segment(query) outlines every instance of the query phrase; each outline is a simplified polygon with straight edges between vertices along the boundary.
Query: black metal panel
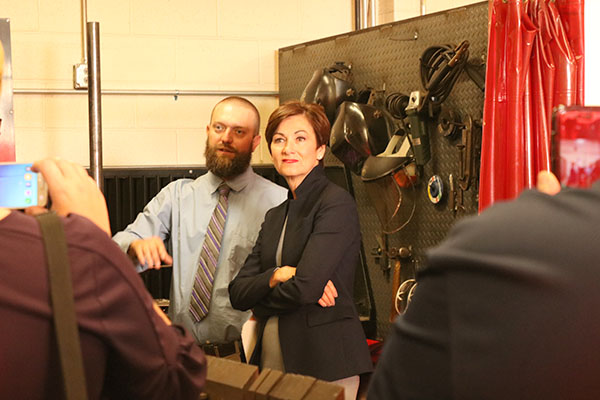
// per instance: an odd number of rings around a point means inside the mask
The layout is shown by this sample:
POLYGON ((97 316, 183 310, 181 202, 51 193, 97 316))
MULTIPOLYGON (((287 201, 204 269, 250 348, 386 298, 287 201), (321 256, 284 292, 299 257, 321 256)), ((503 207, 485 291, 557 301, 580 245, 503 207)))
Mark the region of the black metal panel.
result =
MULTIPOLYGON (((281 102, 299 97, 315 70, 330 66, 337 61, 351 62, 355 86, 359 91, 368 87, 380 90, 385 89, 385 96, 394 92, 409 93, 416 90, 423 91, 419 74, 419 59, 424 50, 433 45, 457 45, 464 40, 469 40, 470 59, 485 60, 487 41, 488 3, 482 2, 473 5, 355 32, 279 49, 279 82, 281 102)), ((448 178, 451 173, 456 178, 459 174, 460 160, 458 147, 460 138, 448 139, 437 133, 435 121, 428 125, 431 142, 432 161, 425 165, 422 177, 416 188, 418 192, 418 200, 414 217, 406 227, 387 238, 390 247, 412 246, 412 261, 418 269, 424 265, 427 250, 441 241, 455 222, 463 216, 476 213, 477 205, 479 154, 481 128, 476 124, 474 129, 475 145, 475 172, 470 188, 465 194, 464 202, 465 210, 454 213, 448 206, 448 178), (442 178, 445 188, 444 197, 440 203, 434 205, 428 199, 426 187, 427 181, 435 173, 442 178)), ((368 272, 377 315, 377 337, 386 337, 390 327, 389 319, 392 296, 392 286, 389 275, 384 273, 371 254, 371 250, 379 246, 377 238, 381 235, 381 227, 364 185, 358 176, 353 175, 351 179, 359 211, 368 272)), ((463 73, 444 104, 458 111, 461 116, 468 114, 475 120, 482 120, 484 93, 463 73)), ((325 158, 327 165, 342 165, 336 158, 329 154, 325 158)))

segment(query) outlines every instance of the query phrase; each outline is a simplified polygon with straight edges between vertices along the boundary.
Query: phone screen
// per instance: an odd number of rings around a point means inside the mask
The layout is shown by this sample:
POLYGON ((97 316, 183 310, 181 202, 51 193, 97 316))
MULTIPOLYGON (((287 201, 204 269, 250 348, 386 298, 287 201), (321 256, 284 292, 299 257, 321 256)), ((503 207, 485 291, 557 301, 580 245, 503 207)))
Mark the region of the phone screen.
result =
POLYGON ((600 179, 600 107, 585 107, 576 106, 559 108, 554 114, 554 172, 564 186, 586 188, 591 186, 593 182, 600 179))
POLYGON ((38 204, 38 174, 31 171, 32 163, 26 163, 24 164, 0 164, 0 207, 13 208, 24 208, 38 204))

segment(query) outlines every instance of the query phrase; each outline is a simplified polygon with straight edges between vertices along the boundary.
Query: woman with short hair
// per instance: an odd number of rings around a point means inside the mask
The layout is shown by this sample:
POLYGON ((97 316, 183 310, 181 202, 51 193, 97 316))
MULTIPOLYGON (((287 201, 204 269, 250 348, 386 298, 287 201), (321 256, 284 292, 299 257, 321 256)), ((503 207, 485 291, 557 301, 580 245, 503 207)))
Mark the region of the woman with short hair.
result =
POLYGON ((361 240, 356 204, 350 194, 327 179, 322 165, 330 132, 330 124, 320 105, 291 101, 280 106, 271 114, 266 130, 266 138, 276 169, 285 179, 289 187, 288 200, 267 212, 257 242, 238 275, 229 285, 230 299, 234 308, 242 310, 252 309, 259 323, 257 344, 250 359, 251 363, 267 368, 311 376, 344 385, 347 400, 356 398, 360 375, 373 370, 365 336, 353 300, 354 275, 359 259, 361 240))

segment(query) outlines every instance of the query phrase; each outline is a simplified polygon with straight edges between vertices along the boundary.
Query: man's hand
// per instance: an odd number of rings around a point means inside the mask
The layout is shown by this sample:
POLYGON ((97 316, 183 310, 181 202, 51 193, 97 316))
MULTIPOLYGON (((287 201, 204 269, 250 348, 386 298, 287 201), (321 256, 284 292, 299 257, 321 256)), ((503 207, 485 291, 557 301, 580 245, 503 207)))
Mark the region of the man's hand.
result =
POLYGON ((296 268, 289 266, 284 266, 277 268, 271 277, 268 285, 272 288, 275 287, 278 283, 282 283, 288 280, 294 276, 296 272, 296 268))
MULTIPOLYGON (((110 224, 105 199, 95 182, 82 167, 69 161, 49 158, 33 163, 32 171, 41 173, 47 182, 50 197, 52 201, 52 210, 61 216, 66 216, 71 213, 75 213, 87 218, 111 236, 110 224)), ((40 213, 41 207, 25 210, 29 214, 40 213)))
POLYGON ((147 265, 148 268, 154 268, 159 269, 162 263, 169 264, 169 265, 173 263, 172 257, 167 252, 163 241, 158 237, 154 236, 149 238, 136 240, 130 243, 127 253, 132 259, 136 259, 142 265, 147 265))
POLYGON ((323 307, 330 307, 335 305, 335 300, 338 296, 337 290, 331 280, 329 280, 326 285, 322 297, 318 300, 318 304, 323 307))
POLYGON ((537 189, 541 192, 550 195, 554 195, 561 191, 561 186, 556 176, 552 173, 548 171, 540 171, 537 176, 537 189))

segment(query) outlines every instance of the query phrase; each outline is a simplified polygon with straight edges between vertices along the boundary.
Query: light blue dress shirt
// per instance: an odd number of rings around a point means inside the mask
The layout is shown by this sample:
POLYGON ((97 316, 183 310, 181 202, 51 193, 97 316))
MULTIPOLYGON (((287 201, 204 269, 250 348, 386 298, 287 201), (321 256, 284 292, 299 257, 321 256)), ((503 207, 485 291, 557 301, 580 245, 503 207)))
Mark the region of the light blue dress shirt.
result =
MULTIPOLYGON (((221 250, 215 275, 211 303, 207 317, 199 323, 194 322, 189 312, 189 306, 194 276, 197 269, 200 252, 210 218, 218 201, 218 186, 223 180, 210 172, 194 180, 182 179, 172 182, 160 191, 146 206, 133 223, 112 238, 126 253, 131 242, 138 239, 157 236, 163 239, 170 238, 172 248, 173 270, 169 311, 169 316, 173 322, 184 326, 193 333, 199 343, 211 342, 221 343, 239 339, 242 325, 249 317, 250 313, 233 310, 229 301, 228 285, 242 267, 256 240, 266 211, 287 199, 287 190, 254 173, 250 167, 243 174, 227 182, 231 189, 228 199, 228 210, 221 250)), ((145 270, 143 266, 137 265, 140 271, 145 270)))

